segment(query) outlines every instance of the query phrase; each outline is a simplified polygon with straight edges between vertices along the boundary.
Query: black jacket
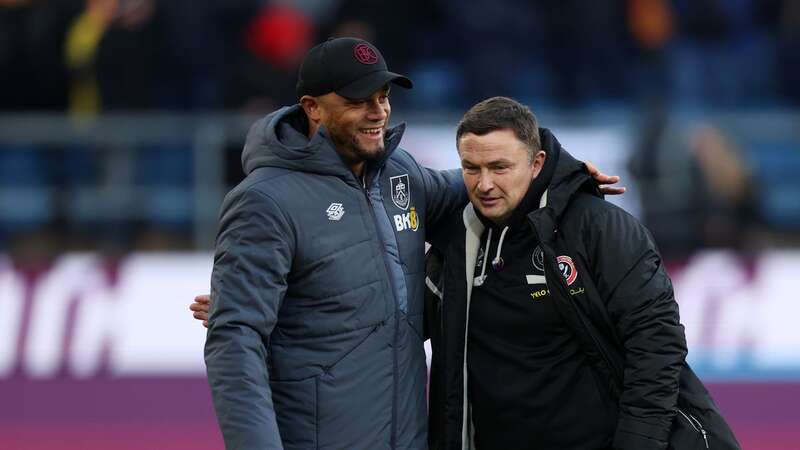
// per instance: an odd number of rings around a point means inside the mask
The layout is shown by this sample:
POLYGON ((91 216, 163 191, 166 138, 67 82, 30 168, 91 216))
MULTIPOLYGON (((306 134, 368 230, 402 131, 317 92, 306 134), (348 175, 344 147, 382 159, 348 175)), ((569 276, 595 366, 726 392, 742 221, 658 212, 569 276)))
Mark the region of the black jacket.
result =
MULTIPOLYGON (((619 399, 619 413, 614 440, 615 449, 666 449, 678 401, 679 379, 682 388, 698 394, 704 407, 714 408, 706 390, 685 363, 686 342, 670 280, 650 234, 637 220, 621 209, 603 200, 583 164, 566 153, 550 132, 542 129, 542 142, 549 152, 560 152, 554 174, 539 206, 526 215, 531 227, 544 251, 545 275, 551 301, 569 305, 577 313, 564 316, 575 330, 591 328, 591 332, 577 334, 588 357, 619 399), (566 280, 557 265, 568 256, 576 275, 573 280, 566 280)), ((460 216, 452 217, 448 225, 451 237, 449 245, 429 257, 429 287, 442 300, 432 303, 428 320, 433 346, 429 426, 431 449, 470 449, 471 444, 465 358, 467 350, 465 343, 474 268, 483 225, 469 204, 460 216)))

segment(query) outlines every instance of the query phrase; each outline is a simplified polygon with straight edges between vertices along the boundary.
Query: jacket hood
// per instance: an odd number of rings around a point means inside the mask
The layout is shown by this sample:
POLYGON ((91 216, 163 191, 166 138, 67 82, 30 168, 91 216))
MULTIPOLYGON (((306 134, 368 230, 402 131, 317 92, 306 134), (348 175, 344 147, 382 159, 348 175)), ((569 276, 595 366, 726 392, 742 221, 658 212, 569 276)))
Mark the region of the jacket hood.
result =
MULTIPOLYGON (((324 125, 310 140, 307 136, 309 124, 306 116, 299 104, 288 107, 284 107, 258 120, 249 130, 242 155, 242 164, 245 174, 249 174, 254 170, 261 167, 278 167, 298 171, 343 177, 352 176, 351 170, 343 163, 332 142, 324 125)), ((384 157, 378 163, 382 164, 398 146, 405 129, 405 123, 386 130, 385 142, 386 150, 384 157)))
POLYGON ((539 207, 551 210, 553 215, 556 219, 560 218, 567 206, 571 197, 579 191, 585 191, 601 197, 600 190, 587 171, 583 162, 576 159, 565 150, 550 130, 541 127, 540 134, 542 145, 549 157, 554 154, 558 155, 556 164, 548 186, 540 200, 539 207))

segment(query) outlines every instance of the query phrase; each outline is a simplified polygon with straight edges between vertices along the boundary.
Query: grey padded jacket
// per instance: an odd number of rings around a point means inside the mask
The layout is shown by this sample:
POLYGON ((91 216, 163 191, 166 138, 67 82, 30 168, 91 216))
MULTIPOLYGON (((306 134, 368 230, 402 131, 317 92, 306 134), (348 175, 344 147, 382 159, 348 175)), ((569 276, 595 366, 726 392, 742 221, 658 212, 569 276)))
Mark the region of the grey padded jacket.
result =
POLYGON ((405 151, 398 147, 405 125, 386 130, 386 156, 367 165, 364 180, 358 180, 336 153, 324 127, 309 140, 303 132, 307 125, 303 111, 297 105, 281 109, 256 122, 249 132, 242 158, 247 178, 228 194, 222 204, 211 285, 212 305, 204 357, 216 412, 227 449, 339 449, 346 450, 426 449, 426 368, 423 338, 424 249, 426 240, 436 243, 439 220, 462 208, 467 200, 459 171, 439 172, 422 167, 405 151))

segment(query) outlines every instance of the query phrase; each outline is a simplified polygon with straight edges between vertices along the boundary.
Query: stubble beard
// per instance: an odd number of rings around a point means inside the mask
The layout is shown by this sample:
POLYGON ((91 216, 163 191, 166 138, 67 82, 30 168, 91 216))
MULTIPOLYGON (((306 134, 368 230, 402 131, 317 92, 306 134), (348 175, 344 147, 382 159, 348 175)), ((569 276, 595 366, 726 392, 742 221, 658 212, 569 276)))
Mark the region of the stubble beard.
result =
POLYGON ((340 129, 329 129, 329 134, 331 139, 340 155, 349 163, 368 162, 378 160, 383 157, 386 152, 384 143, 380 142, 378 148, 372 151, 362 148, 358 142, 357 136, 340 129))

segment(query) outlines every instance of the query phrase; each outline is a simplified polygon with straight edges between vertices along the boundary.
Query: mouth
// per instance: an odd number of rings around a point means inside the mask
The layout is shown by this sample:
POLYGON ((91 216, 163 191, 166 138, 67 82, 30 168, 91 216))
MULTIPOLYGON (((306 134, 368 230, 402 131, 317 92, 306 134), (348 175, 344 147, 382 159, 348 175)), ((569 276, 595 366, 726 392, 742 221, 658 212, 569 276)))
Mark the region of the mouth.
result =
POLYGON ((485 207, 492 207, 498 205, 501 200, 501 198, 497 197, 478 197, 478 199, 481 205, 485 207))
POLYGON ((358 134, 371 140, 378 140, 383 137, 383 133, 384 127, 375 127, 371 128, 360 128, 358 134))

